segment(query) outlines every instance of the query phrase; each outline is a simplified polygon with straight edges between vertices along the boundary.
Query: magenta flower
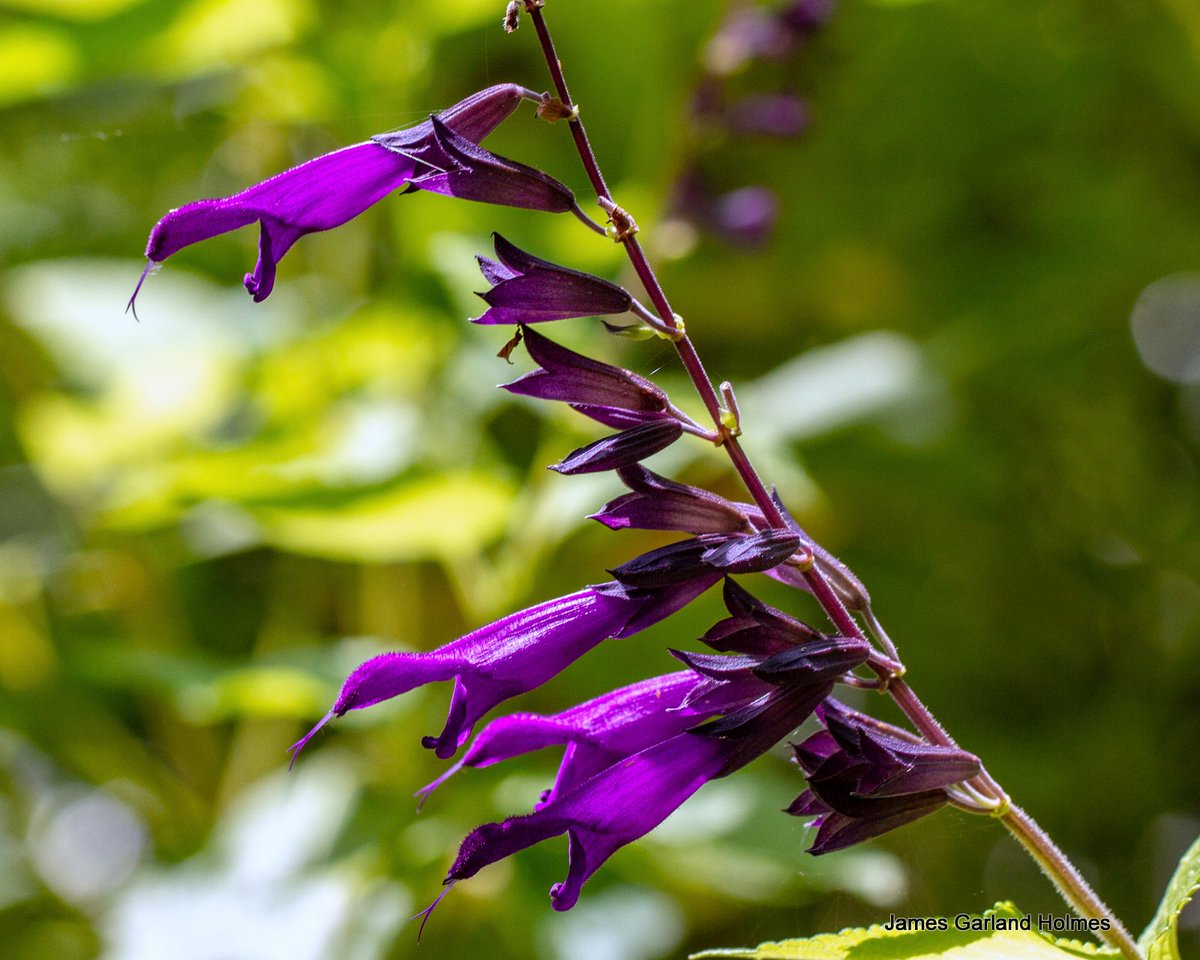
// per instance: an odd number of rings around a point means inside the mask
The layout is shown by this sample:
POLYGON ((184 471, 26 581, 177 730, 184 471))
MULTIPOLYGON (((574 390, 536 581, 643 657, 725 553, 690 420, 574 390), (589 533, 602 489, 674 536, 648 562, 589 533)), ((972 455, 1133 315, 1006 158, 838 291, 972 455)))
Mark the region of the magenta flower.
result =
POLYGON ((880 835, 940 809, 950 801, 945 789, 981 773, 979 758, 965 751, 929 744, 906 731, 858 713, 831 699, 821 708, 820 715, 826 728, 795 747, 795 757, 808 779, 809 786, 785 812, 798 816, 813 816, 818 833, 810 852, 816 855, 838 850, 880 835))
POLYGON ((149 270, 182 248, 255 222, 260 224, 259 257, 254 271, 244 277, 244 285, 255 301, 263 301, 273 290, 277 263, 301 236, 343 225, 392 192, 408 185, 415 176, 433 172, 427 161, 441 158, 435 127, 439 125, 460 139, 481 140, 513 112, 527 92, 515 84, 503 84, 484 89, 418 126, 320 156, 227 198, 198 200, 169 212, 152 229, 145 253, 150 262, 130 300, 131 307, 149 270))

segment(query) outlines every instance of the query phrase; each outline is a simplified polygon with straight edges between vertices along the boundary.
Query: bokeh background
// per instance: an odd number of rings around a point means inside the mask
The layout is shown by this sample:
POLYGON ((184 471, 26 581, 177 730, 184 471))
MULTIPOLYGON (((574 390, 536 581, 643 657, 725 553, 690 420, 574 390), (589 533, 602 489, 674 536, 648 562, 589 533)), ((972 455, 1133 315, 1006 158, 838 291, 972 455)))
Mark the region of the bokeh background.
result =
MULTIPOLYGON (((285 747, 324 712, 349 668, 382 649, 427 649, 513 609, 574 589, 663 537, 609 533, 582 518, 619 491, 615 478, 559 478, 543 466, 598 434, 588 421, 492 389, 528 366, 495 358, 505 334, 463 322, 480 311, 473 258, 495 228, 539 255, 630 282, 617 250, 568 219, 416 195, 390 198, 339 231, 304 238, 283 262, 275 295, 256 307, 238 284, 255 257, 253 228, 180 253, 145 286, 137 321, 123 313, 149 227, 170 207, 235 191, 303 159, 415 121, 494 81, 547 86, 531 29, 502 34, 500 0, 381 4, 350 0, 5 0, 0 6, 0 954, 7 960, 374 960, 418 955, 409 915, 433 898, 460 836, 481 821, 525 810, 554 774, 553 756, 460 774, 417 815, 410 794, 440 770, 418 738, 440 728, 449 691, 429 688, 333 725, 287 775, 285 747)), ((1200 473, 1200 8, 1190 0, 842 2, 823 27, 757 59, 719 0, 551 0, 547 12, 603 166, 661 266, 664 282, 714 374, 739 384, 751 453, 808 527, 864 578, 922 696, 1068 851, 1132 928, 1147 921, 1175 858, 1200 830, 1200 473), (744 96, 802 95, 808 128, 766 137, 736 109, 744 96)), ((565 871, 566 841, 546 843, 459 885, 433 918, 419 956, 650 960, 906 915, 955 914, 1013 897, 1025 911, 1063 912, 1051 888, 996 825, 949 811, 860 849, 814 861, 802 823, 777 813, 802 786, 780 751, 702 792, 659 831, 613 857, 569 915, 552 914, 545 892, 565 871)), ((666 646, 688 646, 721 613, 715 592, 647 635, 607 645, 516 706, 549 711, 670 667, 666 646)), ((535 122, 527 106, 488 142, 587 191, 563 128, 535 122)), ((614 339, 589 319, 556 325, 561 339, 658 379, 691 404, 668 348, 614 339)), ((697 442, 654 462, 676 476, 737 494, 720 456, 697 442)), ((816 619, 808 598, 763 585, 764 595, 816 619)))

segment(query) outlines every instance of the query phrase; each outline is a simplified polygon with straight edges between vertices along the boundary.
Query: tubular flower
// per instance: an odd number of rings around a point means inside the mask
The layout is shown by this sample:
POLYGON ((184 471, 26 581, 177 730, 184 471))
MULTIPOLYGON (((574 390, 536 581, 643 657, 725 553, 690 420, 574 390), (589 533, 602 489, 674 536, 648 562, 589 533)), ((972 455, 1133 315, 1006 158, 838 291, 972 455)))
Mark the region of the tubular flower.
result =
POLYGON ((453 755, 469 736, 473 725, 499 703, 541 685, 605 639, 629 636, 675 612, 716 581, 717 575, 701 575, 663 590, 632 590, 616 584, 590 588, 522 610, 427 653, 387 653, 366 661, 349 676, 329 713, 291 749, 296 754, 326 722, 351 710, 363 709, 431 682, 454 680, 446 726, 437 737, 425 737, 422 744, 444 759, 453 755))
MULTIPOLYGON (((635 684, 551 717, 527 714, 499 719, 483 731, 459 765, 484 766, 542 746, 567 745, 557 780, 531 814, 481 826, 466 837, 446 879, 447 885, 471 876, 483 867, 551 836, 569 834, 568 878, 550 891, 555 909, 567 910, 576 902, 583 884, 615 850, 649 832, 707 781, 728 775, 771 748, 827 698, 838 678, 866 661, 870 647, 861 639, 821 637, 810 632, 795 635, 769 655, 714 656, 670 651, 691 669, 635 684)), ((454 767, 425 790, 431 790, 455 771, 454 767)))
POLYGON ((709 695, 699 709, 686 707, 684 702, 710 684, 690 669, 625 686, 554 715, 519 713, 497 718, 478 733, 460 761, 419 792, 425 797, 461 768, 485 767, 529 752, 553 746, 567 747, 553 788, 543 795, 539 807, 619 760, 680 733, 707 716, 719 711, 722 703, 738 695, 729 684, 722 684, 724 699, 709 695))
POLYGON ((760 696, 761 705, 745 720, 725 728, 678 733, 636 752, 621 757, 590 778, 573 783, 569 789, 557 785, 551 798, 531 814, 483 825, 466 837, 446 878, 447 885, 474 875, 481 868, 548 838, 566 833, 569 837, 569 866, 566 880, 550 889, 554 909, 567 910, 577 902, 583 884, 616 850, 648 833, 708 781, 730 774, 762 754, 807 717, 833 684, 774 689, 760 696))
POLYGON ((934 812, 948 803, 947 788, 978 775, 982 769, 978 758, 962 750, 929 744, 903 730, 848 709, 830 698, 819 712, 825 728, 794 748, 795 758, 808 778, 809 786, 785 812, 798 816, 813 816, 818 833, 810 852, 816 855, 838 850, 882 834, 934 812))
POLYGON ((530 324, 571 318, 625 313, 633 307, 633 297, 621 287, 606 280, 540 259, 519 249, 497 233, 493 235, 497 261, 481 256, 477 257, 483 276, 493 285, 490 290, 479 295, 490 307, 485 313, 472 321, 479 324, 530 324))
POLYGON ((482 140, 516 109, 526 91, 514 84, 502 84, 485 89, 413 128, 386 135, 315 158, 230 197, 195 201, 168 213, 152 229, 145 252, 149 262, 137 289, 153 267, 187 246, 255 222, 260 224, 259 255, 255 270, 244 277, 244 285, 255 301, 263 301, 273 290, 277 263, 301 236, 343 225, 392 192, 408 185, 414 177, 435 172, 429 164, 444 158, 437 141, 437 127, 466 142, 482 140))

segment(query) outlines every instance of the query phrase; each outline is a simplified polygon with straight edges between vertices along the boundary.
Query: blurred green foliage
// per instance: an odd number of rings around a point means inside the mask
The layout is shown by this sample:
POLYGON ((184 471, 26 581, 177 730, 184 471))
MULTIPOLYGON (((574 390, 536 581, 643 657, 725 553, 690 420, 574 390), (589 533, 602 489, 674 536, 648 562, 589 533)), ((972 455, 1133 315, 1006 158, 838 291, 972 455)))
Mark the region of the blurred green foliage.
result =
MULTIPOLYGON (((596 433, 586 422, 491 389, 514 372, 495 356, 501 332, 467 326, 481 282, 472 263, 493 229, 554 260, 621 278, 620 254, 569 220, 421 196, 392 197, 343 229, 303 239, 284 261, 274 296, 255 307, 237 284, 255 256, 252 229, 179 253, 145 287, 139 324, 122 315, 149 228, 169 207, 235 191, 300 160, 414 121, 493 81, 547 85, 530 31, 504 37, 496 0, 447 0, 428 6, 286 0, 6 0, 0 3, 0 847, 0 951, 6 959, 404 957, 416 948, 403 918, 433 898, 458 838, 478 822, 527 809, 554 769, 544 756, 458 776, 416 817, 410 795, 440 769, 417 741, 440 726, 447 692, 426 690, 334 725, 285 779, 285 746, 325 711, 346 671, 379 649, 426 649, 514 608, 576 588, 661 538, 591 530, 581 518, 618 491, 613 478, 558 478, 543 467, 596 433)), ((747 408, 747 447, 812 531, 861 574, 927 702, 1073 856, 1132 928, 1148 920, 1175 859, 1200 829, 1200 518, 1200 392, 1190 375, 1164 381, 1142 364, 1129 316, 1144 287, 1200 266, 1200 11, 1191 0, 848 2, 792 65, 756 68, 734 82, 746 90, 782 85, 811 97, 815 120, 804 140, 787 145, 690 132, 686 114, 703 44, 723 15, 718 0, 550 2, 548 14, 607 176, 661 258, 664 282, 716 378, 734 378, 747 408), (764 251, 655 240, 675 175, 696 150, 719 189, 764 183, 782 198, 781 230, 764 251)), ((565 843, 546 844, 459 886, 432 921, 421 955, 647 960, 712 946, 796 937, 901 913, 953 915, 1011 897, 1027 912, 1062 910, 1036 869, 995 825, 946 812, 863 850, 813 861, 800 823, 775 813, 801 788, 795 770, 769 757, 698 795, 679 817, 605 866, 571 915, 552 915, 545 891, 565 870, 565 843)), ((670 666, 666 645, 688 645, 719 613, 711 596, 647 635, 604 647, 520 704, 552 711, 670 666)), ((566 136, 523 111, 488 143, 586 190, 566 136)), ((668 349, 608 340, 591 320, 560 324, 563 338, 659 379, 690 405, 668 349)), ((682 477, 737 493, 718 455, 697 445, 661 461, 682 477)), ((767 586, 764 593, 812 619, 810 601, 767 586)))

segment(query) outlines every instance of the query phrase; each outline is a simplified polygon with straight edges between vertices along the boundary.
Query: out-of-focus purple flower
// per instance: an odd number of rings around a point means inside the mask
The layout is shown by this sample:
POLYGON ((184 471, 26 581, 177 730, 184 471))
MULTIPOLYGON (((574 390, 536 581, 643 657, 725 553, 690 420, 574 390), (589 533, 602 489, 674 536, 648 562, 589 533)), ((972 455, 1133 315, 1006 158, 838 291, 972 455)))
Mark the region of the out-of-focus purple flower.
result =
POLYGON ((778 13, 779 21, 801 38, 810 36, 825 26, 831 17, 836 6, 837 0, 789 0, 778 13))
MULTIPOLYGON (((440 153, 435 142, 435 124, 431 119, 410 129, 390 134, 318 157, 227 198, 198 200, 169 212, 152 229, 145 253, 150 262, 130 300, 131 307, 150 268, 187 246, 255 222, 260 222, 259 258, 254 271, 243 280, 255 301, 263 301, 273 289, 277 263, 300 237, 342 225, 392 192, 406 186, 414 176, 430 170, 420 158, 440 153)), ((481 140, 514 111, 526 92, 515 84, 502 84, 485 89, 441 113, 437 123, 461 139, 481 140)))
POLYGON ((589 588, 519 611, 428 653, 386 653, 365 662, 348 677, 330 712, 292 748, 296 754, 326 722, 351 710, 363 709, 431 682, 453 680, 454 684, 446 725, 439 736, 423 738, 423 744, 442 758, 449 758, 466 741, 474 724, 499 703, 541 685, 605 639, 628 636, 672 614, 718 578, 710 573, 662 590, 636 590, 617 584, 589 588))
POLYGON ((727 115, 730 128, 735 132, 783 138, 791 138, 801 135, 808 126, 810 115, 808 105, 804 99, 791 94, 760 94, 745 97, 730 105, 727 115))
POLYGON ((640 422, 634 421, 637 425, 607 437, 602 438, 574 451, 557 464, 551 465, 549 469, 565 475, 571 475, 612 470, 639 462, 671 445, 683 434, 682 424, 673 418, 640 422))
POLYGON ((484 277, 493 285, 492 289, 479 295, 490 307, 485 313, 471 322, 482 324, 530 324, 579 317, 619 314, 630 311, 634 299, 624 288, 603 279, 540 259, 521 250, 498 234, 493 234, 497 261, 481 256, 477 258, 484 277))
POLYGON ((705 64, 710 72, 721 77, 736 73, 751 61, 759 59, 778 59, 790 52, 794 45, 794 34, 775 16, 759 7, 741 7, 727 17, 711 40, 705 53, 705 64))
POLYGON ((592 777, 558 793, 535 813, 481 826, 465 838, 445 881, 449 884, 474 875, 480 869, 543 840, 565 833, 569 836, 569 867, 565 882, 552 886, 551 897, 555 910, 567 910, 577 902, 583 884, 616 850, 648 833, 708 781, 732 773, 766 751, 806 718, 818 703, 823 690, 796 689, 771 691, 768 704, 749 722, 727 734, 702 735, 687 732, 670 737, 614 763, 592 777))
POLYGON ((727 242, 739 246, 756 247, 767 241, 773 232, 778 214, 778 203, 773 193, 765 187, 757 186, 746 187, 723 194, 716 194, 705 176, 698 170, 692 170, 682 175, 677 183, 671 207, 677 217, 698 228, 716 235, 727 242))
POLYGON ((786 811, 796 816, 814 816, 818 832, 810 853, 819 854, 831 852, 880 835, 933 812, 948 803, 947 788, 978 775, 982 769, 978 758, 966 751, 925 743, 906 731, 848 709, 834 700, 828 700, 819 713, 826 728, 795 747, 796 759, 808 778, 809 786, 786 811))
POLYGON ((607 425, 619 428, 655 420, 673 419, 667 395, 651 381, 632 372, 597 361, 567 349, 530 329, 522 328, 523 338, 530 357, 542 367, 502 387, 514 394, 569 403, 574 409, 607 425))
POLYGON ((799 538, 789 531, 770 530, 754 534, 707 534, 676 542, 643 554, 609 571, 619 582, 631 587, 654 588, 684 582, 707 572, 728 573, 762 572, 787 561, 801 546, 799 538))
POLYGON ((778 201, 774 193, 765 187, 749 186, 718 196, 714 204, 711 226, 728 241, 742 246, 755 247, 762 245, 770 238, 778 218, 778 201))
POLYGON ((436 117, 431 117, 435 143, 443 155, 441 167, 415 177, 410 181, 411 187, 461 199, 555 213, 572 212, 587 223, 594 225, 578 206, 572 191, 559 181, 537 169, 490 152, 452 129, 436 117))
POLYGON ((704 489, 671 481, 639 465, 618 470, 618 475, 632 491, 611 501, 590 517, 612 529, 639 529, 670 530, 697 534, 745 532, 750 529, 746 514, 735 504, 704 489))

